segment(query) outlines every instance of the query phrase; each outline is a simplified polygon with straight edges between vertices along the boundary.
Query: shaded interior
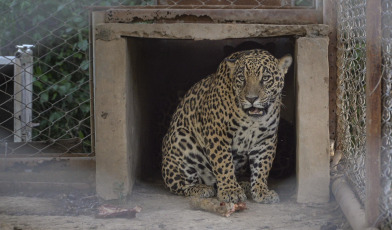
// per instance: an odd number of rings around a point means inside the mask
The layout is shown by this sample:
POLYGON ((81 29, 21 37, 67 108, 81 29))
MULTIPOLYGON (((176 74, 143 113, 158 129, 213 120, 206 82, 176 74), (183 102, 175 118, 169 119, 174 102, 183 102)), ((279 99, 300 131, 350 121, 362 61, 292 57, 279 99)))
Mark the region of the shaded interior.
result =
POLYGON ((14 118, 13 120, 14 104, 13 98, 14 92, 14 83, 12 79, 14 75, 14 65, 0 65, 0 140, 5 141, 12 141, 13 139, 12 133, 14 129, 14 118))
MULTIPOLYGON (((276 57, 279 58, 289 53, 295 58, 294 53, 295 38, 291 37, 259 38, 212 40, 186 40, 135 38, 129 37, 128 46, 130 58, 130 86, 132 91, 129 105, 132 116, 137 113, 137 118, 130 120, 139 124, 130 124, 132 130, 130 134, 132 143, 138 142, 137 153, 136 163, 130 164, 137 168, 137 179, 160 178, 161 150, 162 139, 168 128, 172 114, 182 97, 191 86, 203 78, 216 71, 218 65, 225 57, 236 51, 259 48, 267 50, 276 57)), ((284 95, 279 132, 279 141, 277 155, 270 176, 282 178, 295 174, 295 92, 294 65, 291 66, 286 77, 283 93, 284 95)))

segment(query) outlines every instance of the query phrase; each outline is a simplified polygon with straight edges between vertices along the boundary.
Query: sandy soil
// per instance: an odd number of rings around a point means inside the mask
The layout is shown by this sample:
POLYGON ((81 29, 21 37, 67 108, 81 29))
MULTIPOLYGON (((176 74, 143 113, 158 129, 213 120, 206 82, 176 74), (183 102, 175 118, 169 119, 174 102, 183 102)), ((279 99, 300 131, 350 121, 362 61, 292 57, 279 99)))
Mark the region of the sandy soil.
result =
POLYGON ((290 184, 280 184, 276 189, 281 197, 281 204, 260 204, 247 200, 248 209, 234 214, 227 218, 203 211, 191 209, 188 198, 169 194, 160 183, 138 183, 135 188, 128 202, 121 204, 125 207, 132 208, 137 205, 144 209, 133 219, 124 219, 120 218, 108 219, 98 219, 94 217, 97 206, 103 203, 90 194, 67 194, 26 196, 26 194, 18 195, 6 195, 0 196, 0 230, 8 230, 87 229, 111 229, 115 230, 132 229, 254 229, 320 230, 348 229, 343 223, 344 219, 336 203, 332 201, 327 204, 302 205, 295 202, 295 192, 290 184))

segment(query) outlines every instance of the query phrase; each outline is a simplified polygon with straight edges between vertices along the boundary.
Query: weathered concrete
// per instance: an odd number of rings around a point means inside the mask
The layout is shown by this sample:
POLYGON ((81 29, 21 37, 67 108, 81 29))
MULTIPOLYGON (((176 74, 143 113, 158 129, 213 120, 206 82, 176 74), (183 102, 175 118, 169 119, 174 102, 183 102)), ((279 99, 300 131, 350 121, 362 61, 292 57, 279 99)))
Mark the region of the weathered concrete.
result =
POLYGON ((132 184, 130 172, 128 153, 128 134, 126 105, 129 88, 127 85, 128 70, 130 63, 128 57, 127 43, 126 39, 121 39, 109 42, 100 40, 95 41, 95 51, 99 50, 100 55, 95 55, 95 119, 96 141, 96 184, 97 194, 104 199, 117 199, 119 194, 119 189, 121 189, 123 194, 128 194, 131 189, 132 184))
POLYGON ((264 37, 289 36, 305 36, 309 37, 326 36, 329 32, 329 27, 326 25, 274 25, 252 24, 220 24, 185 23, 163 24, 135 24, 113 23, 101 23, 96 26, 96 39, 104 40, 108 41, 118 39, 124 36, 147 38, 180 39, 189 39, 200 40, 204 39, 217 40, 235 38, 264 37))
POLYGON ((329 197, 329 170, 328 101, 328 39, 323 37, 327 35, 328 27, 321 25, 291 25, 286 26, 249 24, 203 24, 199 23, 149 24, 135 24, 103 23, 104 12, 93 12, 100 20, 94 25, 95 33, 95 98, 97 181, 97 194, 104 199, 118 199, 118 184, 124 185, 123 194, 129 194, 135 179, 140 158, 141 148, 147 144, 146 131, 142 125, 145 121, 143 117, 140 89, 137 76, 141 77, 133 67, 138 64, 138 57, 134 56, 132 43, 126 41, 126 37, 174 39, 189 39, 196 40, 207 39, 216 40, 232 38, 266 37, 281 36, 301 36, 297 39, 296 62, 298 94, 297 127, 297 155, 298 202, 327 202, 329 197))
POLYGON ((328 92, 329 88, 328 43, 328 38, 298 38, 296 42, 297 98, 297 178, 298 188, 297 201, 303 203, 308 202, 317 203, 328 202, 329 198, 329 186, 330 182, 329 165, 329 112, 328 107, 329 101, 328 92))
POLYGON ((19 154, 19 157, 10 156, 6 158, 0 158, 0 192, 9 193, 14 193, 30 191, 61 192, 69 191, 74 189, 88 191, 95 189, 95 167, 96 163, 94 157, 63 157, 59 158, 47 157, 27 157, 21 158, 19 154))
POLYGON ((171 194, 160 184, 144 184, 137 183, 129 202, 123 204, 119 207, 132 208, 137 205, 143 208, 134 219, 120 218, 112 218, 100 219, 93 216, 80 215, 76 216, 58 216, 51 214, 57 212, 61 208, 54 199, 15 196, 9 197, 0 197, 0 230, 6 230, 21 229, 25 230, 48 229, 64 230, 75 229, 95 229, 99 230, 114 229, 130 229, 134 230, 157 229, 212 229, 217 230, 264 229, 304 230, 327 229, 337 229, 342 224, 342 214, 336 207, 336 202, 319 205, 304 205, 298 204, 290 198, 292 194, 289 189, 295 189, 285 179, 283 189, 275 188, 281 196, 281 204, 261 204, 250 201, 246 202, 248 209, 244 211, 235 213, 228 218, 204 211, 191 209, 188 198, 171 194), (286 195, 282 195, 282 190, 286 191, 286 195))
POLYGON ((130 7, 132 8, 110 9, 106 11, 105 22, 108 23, 123 23, 152 22, 177 23, 181 22, 218 23, 236 23, 259 24, 292 25, 317 24, 321 22, 319 19, 321 15, 321 12, 313 9, 297 9, 293 10, 281 9, 241 9, 240 7, 233 9, 226 9, 210 7, 202 9, 186 9, 160 8, 142 7, 144 8, 130 7))

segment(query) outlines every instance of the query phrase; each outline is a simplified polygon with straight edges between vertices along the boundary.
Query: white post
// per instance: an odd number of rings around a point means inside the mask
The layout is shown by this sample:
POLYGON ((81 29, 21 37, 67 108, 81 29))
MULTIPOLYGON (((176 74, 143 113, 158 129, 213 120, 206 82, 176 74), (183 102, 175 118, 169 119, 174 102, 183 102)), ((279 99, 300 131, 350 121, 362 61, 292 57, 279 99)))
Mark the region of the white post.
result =
POLYGON ((27 142, 31 141, 32 137, 32 105, 33 83, 33 53, 31 48, 35 47, 32 45, 23 45, 15 47, 19 49, 18 50, 15 55, 16 57, 14 67, 14 142, 27 142))

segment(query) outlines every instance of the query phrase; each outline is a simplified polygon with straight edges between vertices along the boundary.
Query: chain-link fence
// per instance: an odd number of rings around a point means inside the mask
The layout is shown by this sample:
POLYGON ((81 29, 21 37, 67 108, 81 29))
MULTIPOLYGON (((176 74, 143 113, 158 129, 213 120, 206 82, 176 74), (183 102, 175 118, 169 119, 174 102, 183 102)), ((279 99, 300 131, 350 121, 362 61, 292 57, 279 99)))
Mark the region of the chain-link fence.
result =
POLYGON ((339 144, 343 151, 346 170, 346 175, 355 189, 357 194, 362 202, 365 200, 365 183, 364 185, 365 171, 364 163, 365 157, 365 147, 366 137, 365 122, 366 124, 365 115, 366 108, 365 99, 366 51, 366 17, 365 12, 366 4, 366 0, 352 0, 348 1, 341 1, 339 2, 337 35, 338 33, 338 95, 338 106, 339 110, 338 115, 338 134, 341 139, 339 144))
POLYGON ((315 0, 241 0, 223 1, 197 0, 193 1, 181 0, 175 1, 157 0, 67 0, 63 1, 41 0, 36 1, 26 0, 0 0, 1 25, 0 30, 0 156, 35 155, 56 154, 51 156, 62 156, 66 153, 78 153, 89 154, 94 152, 91 97, 89 22, 89 7, 110 6, 139 6, 161 4, 170 8, 174 5, 242 5, 268 7, 315 7, 315 0))
MULTIPOLYGON (((366 123, 366 19, 366 0, 340 0, 338 4, 338 25, 337 29, 338 35, 338 106, 338 130, 339 149, 343 152, 342 170, 362 203, 364 204, 366 196, 365 191, 365 165, 366 123)), ((382 108, 382 147, 381 166, 382 188, 380 214, 379 220, 382 224, 382 229, 392 229, 392 134, 391 118, 392 114, 392 97, 391 93, 392 85, 392 23, 392 2, 389 0, 382 0, 382 53, 383 57, 382 108)))
POLYGON ((110 1, 74 0, 59 1, 43 0, 34 1, 18 0, 9 1, 0 0, 0 48, 0 155, 6 156, 29 155, 42 155, 56 153, 52 156, 60 156, 66 153, 79 153, 88 154, 93 152, 92 143, 91 90, 90 86, 89 23, 89 6, 145 5, 149 2, 134 0, 114 0, 110 1), (30 44, 34 46, 16 47, 23 44, 30 44))

